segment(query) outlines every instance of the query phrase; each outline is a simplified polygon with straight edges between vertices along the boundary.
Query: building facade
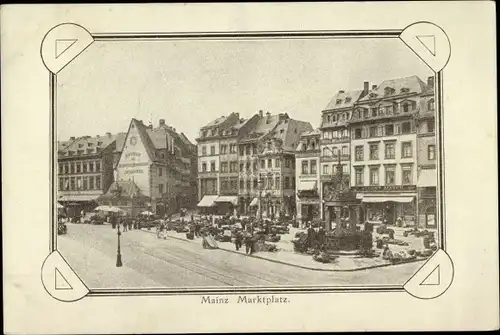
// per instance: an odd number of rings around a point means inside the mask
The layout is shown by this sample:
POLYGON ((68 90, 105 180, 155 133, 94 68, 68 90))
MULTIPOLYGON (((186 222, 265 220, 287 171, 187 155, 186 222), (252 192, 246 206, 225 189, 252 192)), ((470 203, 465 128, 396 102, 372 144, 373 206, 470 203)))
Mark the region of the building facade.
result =
MULTIPOLYGON (((132 119, 126 136, 123 145, 115 171, 116 185, 111 185, 117 189, 117 197, 123 189, 120 184, 127 180, 129 189, 137 189, 141 196, 147 197, 146 207, 160 216, 177 212, 182 208, 192 206, 196 200, 196 190, 195 181, 196 175, 193 176, 193 164, 195 164, 196 150, 195 146, 189 142, 185 136, 176 132, 174 128, 166 125, 164 119, 160 119, 158 127, 154 129, 152 125, 146 126, 140 120, 132 119)), ((121 207, 134 215, 138 214, 134 209, 139 210, 139 206, 130 206, 132 199, 126 203, 130 205, 121 204, 116 200, 102 198, 103 204, 110 204, 121 207)))
POLYGON ((350 167, 351 155, 351 136, 348 124, 352 117, 354 105, 369 92, 369 83, 365 82, 362 90, 346 91, 340 90, 322 112, 322 116, 320 129, 321 133, 320 146, 320 178, 319 189, 320 199, 322 206, 320 210, 322 220, 327 216, 330 218, 335 218, 335 207, 339 203, 331 199, 325 199, 325 189, 331 189, 333 176, 337 176, 340 172, 346 177, 350 175, 351 171, 350 167), (336 171, 339 167, 343 171, 336 171), (328 215, 325 215, 327 211, 328 215))
POLYGON ((58 202, 66 207, 68 216, 73 218, 78 219, 82 210, 86 212, 92 211, 97 205, 96 199, 106 192, 114 180, 113 172, 114 152, 116 150, 117 136, 108 133, 104 136, 95 136, 97 137, 84 136, 77 138, 73 137, 68 141, 59 145, 58 156, 58 171, 57 176, 58 180, 57 197, 58 202))
POLYGON ((300 227, 304 227, 308 223, 322 218, 322 208, 320 190, 320 175, 321 131, 319 129, 312 131, 303 133, 301 137, 295 153, 296 187, 296 217, 300 227))
POLYGON ((379 86, 375 87, 364 97, 354 104, 354 110, 349 125, 351 140, 351 175, 350 179, 351 187, 357 192, 357 196, 362 202, 361 220, 381 221, 386 220, 390 223, 394 223, 398 217, 402 217, 408 222, 415 222, 417 199, 417 137, 416 116, 419 104, 426 89, 426 84, 416 76, 404 78, 384 81, 379 86))

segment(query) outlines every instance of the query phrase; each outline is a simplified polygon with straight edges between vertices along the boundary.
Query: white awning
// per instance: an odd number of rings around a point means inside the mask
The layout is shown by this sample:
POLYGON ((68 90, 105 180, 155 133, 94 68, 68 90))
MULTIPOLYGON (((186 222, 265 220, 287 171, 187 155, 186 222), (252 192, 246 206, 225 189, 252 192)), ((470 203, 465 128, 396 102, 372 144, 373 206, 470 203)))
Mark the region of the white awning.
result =
POLYGON ((257 206, 258 204, 258 200, 259 202, 258 198, 254 198, 249 205, 251 207, 257 206))
POLYGON ((389 202, 408 203, 412 201, 413 201, 414 197, 412 196, 365 196, 367 195, 363 196, 362 201, 364 203, 380 203, 389 202))
POLYGON ((215 200, 219 197, 216 195, 205 195, 198 204, 197 206, 200 207, 213 207, 215 204, 215 200))
POLYGON ((215 202, 228 202, 234 204, 232 205, 237 205, 238 203, 238 197, 236 196, 219 196, 216 200, 215 198, 215 202))
POLYGON ((98 195, 63 195, 59 197, 58 201, 67 202, 87 202, 95 200, 100 196, 98 195))
POLYGON ((300 181, 298 187, 299 185, 298 190, 305 191, 317 190, 317 181, 300 181))
POLYGON ((418 182, 417 186, 420 187, 436 187, 437 185, 437 176, 436 169, 425 169, 420 171, 418 178, 418 182))

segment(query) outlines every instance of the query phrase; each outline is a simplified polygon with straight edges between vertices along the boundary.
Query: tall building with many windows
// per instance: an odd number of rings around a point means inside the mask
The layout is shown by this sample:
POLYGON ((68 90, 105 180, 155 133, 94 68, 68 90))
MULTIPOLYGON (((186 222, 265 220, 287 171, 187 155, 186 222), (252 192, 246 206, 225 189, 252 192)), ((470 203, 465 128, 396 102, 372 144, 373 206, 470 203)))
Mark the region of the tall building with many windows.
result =
POLYGON ((373 87, 369 93, 354 104, 354 110, 348 124, 351 138, 351 186, 362 203, 362 220, 366 219, 376 221, 385 219, 389 222, 395 222, 397 217, 403 217, 408 221, 414 221, 416 212, 417 182, 417 134, 416 117, 422 97, 428 86, 416 76, 409 77, 383 81, 379 86, 373 87))

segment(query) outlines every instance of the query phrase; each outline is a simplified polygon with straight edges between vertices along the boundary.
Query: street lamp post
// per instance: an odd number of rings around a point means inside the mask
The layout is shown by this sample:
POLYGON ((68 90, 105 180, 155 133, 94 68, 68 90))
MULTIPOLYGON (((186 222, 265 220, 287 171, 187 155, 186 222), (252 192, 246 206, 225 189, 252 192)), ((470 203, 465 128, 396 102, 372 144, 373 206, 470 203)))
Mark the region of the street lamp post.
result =
POLYGON ((262 220, 262 196, 263 184, 264 182, 260 177, 258 181, 259 189, 259 195, 258 193, 259 199, 259 219, 262 220))
POLYGON ((122 267, 122 262, 120 244, 120 238, 121 234, 120 229, 120 224, 118 224, 117 229, 117 243, 118 241, 117 248, 117 254, 116 267, 122 267))

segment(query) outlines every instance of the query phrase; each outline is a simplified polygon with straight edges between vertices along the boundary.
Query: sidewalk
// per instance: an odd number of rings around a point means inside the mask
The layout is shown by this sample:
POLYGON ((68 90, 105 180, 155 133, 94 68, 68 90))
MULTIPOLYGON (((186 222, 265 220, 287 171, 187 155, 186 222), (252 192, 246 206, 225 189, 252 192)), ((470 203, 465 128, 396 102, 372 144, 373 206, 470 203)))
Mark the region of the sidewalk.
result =
MULTIPOLYGON (((310 270, 323 271, 342 272, 357 271, 394 265, 395 266, 406 263, 424 261, 426 258, 418 258, 412 261, 393 264, 386 260, 382 259, 382 250, 375 249, 378 256, 371 258, 363 258, 353 254, 345 253, 330 263, 322 263, 314 261, 312 255, 302 254, 293 251, 293 245, 291 241, 295 238, 295 232, 304 230, 294 228, 290 228, 290 234, 281 235, 281 240, 275 243, 265 242, 277 245, 278 251, 274 252, 258 252, 246 256, 310 270)), ((424 246, 418 246, 418 242, 412 237, 402 237, 403 231, 395 231, 395 238, 406 241, 411 245, 406 247, 391 245, 390 248, 393 252, 409 248, 422 249, 424 246)), ((230 242, 217 242, 219 249, 243 255, 246 255, 244 246, 237 251, 234 244, 230 242)), ((201 244, 202 238, 196 238, 193 240, 188 240, 185 233, 177 233, 172 231, 168 231, 166 237, 184 241, 191 243, 197 243, 201 244)), ((156 235, 156 231, 152 230, 143 229, 142 230, 156 235)), ((374 233, 374 239, 378 234, 374 233)), ((418 239, 421 245, 421 239, 418 239)))

